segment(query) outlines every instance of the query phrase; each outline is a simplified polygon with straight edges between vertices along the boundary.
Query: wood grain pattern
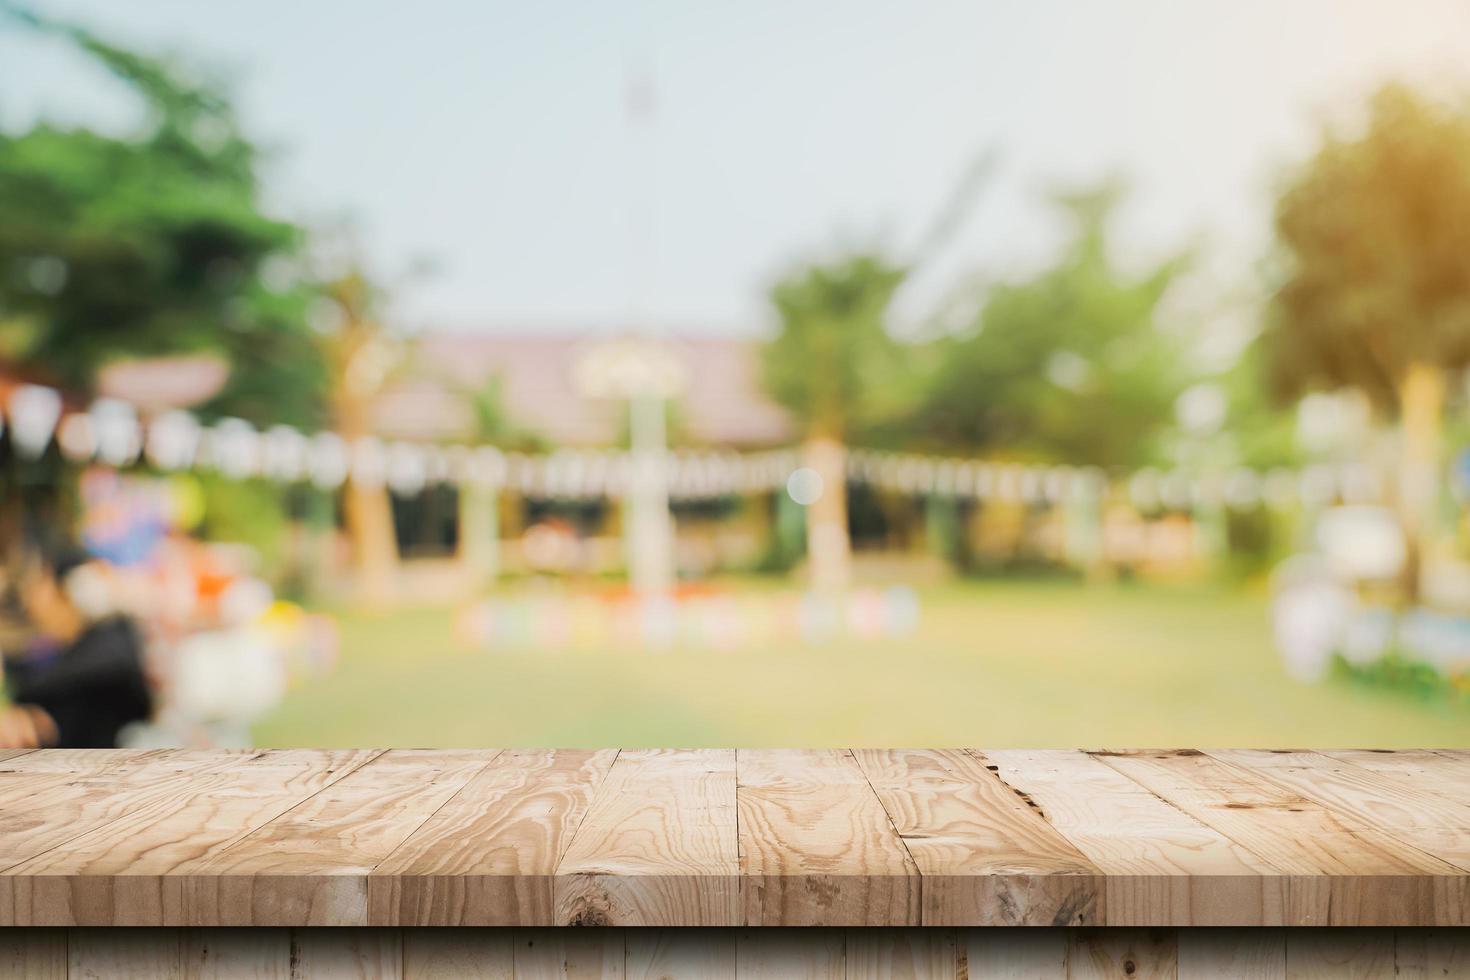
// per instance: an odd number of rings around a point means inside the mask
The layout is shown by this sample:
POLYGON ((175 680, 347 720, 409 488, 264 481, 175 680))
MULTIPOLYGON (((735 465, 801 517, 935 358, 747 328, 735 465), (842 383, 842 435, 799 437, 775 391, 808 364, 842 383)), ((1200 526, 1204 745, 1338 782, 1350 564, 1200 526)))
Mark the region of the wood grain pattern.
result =
POLYGON ((1286 976, 1291 980, 1372 980, 1400 975, 1396 968, 1396 937, 1392 930, 1358 930, 1345 935, 1339 930, 1307 929, 1291 934, 1286 953, 1286 976))
POLYGON ((1071 980, 1162 980, 1177 977, 1177 933, 1167 930, 1119 929, 1106 930, 1082 929, 1069 933, 1068 967, 1066 976, 1071 980))
MULTIPOLYGON (((1470 926, 1470 756, 1454 751, 1082 750, 724 750, 32 751, 0 759, 0 925, 233 927, 388 926, 912 927, 1039 926, 1470 926)), ((180 970, 200 972, 227 955, 273 962, 281 947, 257 955, 228 933, 187 932, 180 970)), ((691 959, 693 947, 672 936, 627 949, 620 968, 659 973, 691 959)), ((888 950, 890 970, 928 957, 888 950)), ((844 970, 864 961, 858 940, 844 970)))
POLYGON ((625 930, 590 928, 586 929, 522 929, 516 931, 514 965, 516 980, 621 980, 625 975, 625 930))
POLYGON ((370 920, 375 924, 472 925, 545 925, 553 922, 554 880, 558 865, 618 753, 614 750, 526 750, 505 752, 491 762, 384 860, 369 877, 370 920))
POLYGON ((1178 955, 1178 976, 1183 980, 1210 980, 1227 977, 1237 980, 1283 980, 1286 975, 1286 955, 1287 933, 1279 929, 1219 929, 1206 928, 1180 930, 1177 935, 1178 955))
POLYGON ((1466 875, 1451 864, 1398 840, 1350 813, 1324 807, 1251 771, 1194 750, 1105 753, 1100 760, 1257 854, 1286 878, 1286 925, 1351 925, 1367 921, 1391 925, 1435 924, 1464 921, 1470 909, 1466 875))
POLYGON ((337 980, 401 980, 403 973, 402 937, 398 930, 346 928, 292 929, 291 972, 293 977, 319 977, 337 980))
POLYGON ((737 849, 735 752, 731 750, 632 750, 619 753, 558 866, 554 884, 556 925, 737 925, 740 921, 740 869, 737 849))
POLYGON ((473 928, 443 929, 410 928, 402 930, 402 949, 404 980, 511 980, 515 976, 514 961, 514 940, 510 930, 473 928))
POLYGON ((1185 980, 1256 980, 1289 977, 1465 977, 1470 966, 1470 933, 1463 929, 1169 928, 1162 929, 1052 928, 651 929, 481 928, 203 929, 152 928, 0 930, 0 978, 104 977, 257 978, 410 978, 432 980, 595 977, 643 980, 728 980, 732 978, 928 978, 932 980, 1175 977, 1185 980), (28 959, 7 959, 7 950, 29 948, 28 959))
POLYGON ((0 929, 0 977, 34 980, 65 980, 68 974, 68 943, 65 929, 0 929))
POLYGON ((189 781, 204 774, 220 772, 258 754, 253 752, 152 752, 132 750, 50 750, 33 752, 9 761, 0 768, 0 807, 11 817, 0 824, 0 872, 7 871, 41 853, 145 807, 161 803, 166 806, 189 794, 189 781))
POLYGON ((921 920, 924 925, 1079 925, 1099 922, 1104 882, 1102 872, 1038 813, 973 756, 961 750, 907 750, 861 749, 852 752, 923 878, 921 920))
POLYGON ((910 929, 884 928, 852 928, 847 931, 845 943, 845 977, 849 980, 926 980, 932 978, 961 976, 968 972, 967 949, 959 943, 956 930, 944 928, 910 929))
POLYGON ((1271 925, 1283 921, 1283 887, 1265 862, 1217 831, 1183 813, 1117 771, 1075 750, 991 750, 977 754, 981 761, 997 766, 997 775, 1033 805, 1042 816, 1107 875, 1101 925, 1271 925))
POLYGON ((1405 783, 1395 774, 1373 773, 1365 769, 1310 751, 1275 752, 1263 750, 1215 750, 1206 754, 1254 771, 1275 783, 1334 812, 1352 815, 1396 838, 1463 870, 1470 870, 1470 806, 1455 801, 1438 791, 1426 791, 1421 780, 1405 783))
POLYGON ((739 781, 740 862, 744 880, 745 915, 747 924, 892 926, 920 924, 919 871, 873 788, 849 750, 740 750, 738 759, 739 781))
POLYGON ((846 974, 846 933, 840 929, 813 928, 809 929, 756 929, 741 931, 737 945, 737 977, 753 980, 843 980, 846 974))
POLYGON ((116 928, 85 928, 68 930, 68 977, 89 980, 181 980, 185 977, 184 934, 183 929, 159 929, 155 930, 116 928))
POLYGON ((368 922, 367 875, 493 759, 493 753, 440 750, 389 750, 333 782, 257 830, 204 857, 188 862, 181 876, 183 903, 192 924, 239 925, 358 925, 368 922))
POLYGON ((226 767, 201 767, 187 773, 187 789, 181 793, 170 781, 125 797, 126 807, 104 809, 110 820, 7 870, 0 883, 25 884, 23 912, 18 908, 16 917, 30 924, 71 925, 186 925, 180 873, 201 863, 373 758, 377 752, 292 750, 236 756, 226 767))
POLYGON ((987 980, 1031 980, 1066 976, 1071 928, 976 928, 959 930, 958 941, 964 946, 967 974, 987 980))
POLYGON ((626 932, 625 973, 628 980, 727 980, 736 976, 736 931, 731 929, 634 929, 626 932))
POLYGON ((184 971, 189 980, 289 980, 291 975, 292 943, 289 930, 273 928, 234 929, 224 928, 184 929, 182 940, 184 971))

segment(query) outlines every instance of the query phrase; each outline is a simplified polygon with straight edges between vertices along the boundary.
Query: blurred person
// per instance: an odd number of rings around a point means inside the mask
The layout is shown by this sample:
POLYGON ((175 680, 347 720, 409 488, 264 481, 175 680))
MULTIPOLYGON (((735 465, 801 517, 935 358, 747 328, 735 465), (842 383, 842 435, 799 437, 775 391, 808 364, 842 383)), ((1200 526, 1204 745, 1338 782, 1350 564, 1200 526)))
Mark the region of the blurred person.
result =
POLYGON ((152 697, 144 672, 142 644, 135 626, 125 617, 109 612, 98 567, 83 553, 69 547, 34 555, 16 583, 20 605, 33 632, 25 654, 4 660, 4 680, 12 705, 0 710, 0 748, 107 748, 116 747, 120 730, 129 723, 146 719, 152 711, 152 697))

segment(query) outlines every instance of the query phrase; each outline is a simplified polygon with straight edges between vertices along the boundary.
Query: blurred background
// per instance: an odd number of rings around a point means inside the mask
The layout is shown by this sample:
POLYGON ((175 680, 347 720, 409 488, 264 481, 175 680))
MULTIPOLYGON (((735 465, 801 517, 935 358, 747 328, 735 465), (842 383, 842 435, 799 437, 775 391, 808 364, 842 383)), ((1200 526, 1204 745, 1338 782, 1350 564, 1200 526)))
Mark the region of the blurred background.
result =
POLYGON ((0 745, 478 746, 721 745, 1470 745, 1470 11, 1459 2, 1029 3, 469 4, 0 0, 0 641, 5 666, 0 745))

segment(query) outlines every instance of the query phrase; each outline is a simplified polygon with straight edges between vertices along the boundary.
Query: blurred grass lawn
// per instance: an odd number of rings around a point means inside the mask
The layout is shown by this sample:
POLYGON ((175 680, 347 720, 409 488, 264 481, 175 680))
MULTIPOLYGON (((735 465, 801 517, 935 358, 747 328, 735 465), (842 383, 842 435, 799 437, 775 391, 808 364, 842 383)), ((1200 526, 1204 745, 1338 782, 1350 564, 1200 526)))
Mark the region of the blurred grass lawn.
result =
POLYGON ((1254 746, 1457 747, 1470 745, 1470 712, 1460 708, 1334 681, 1307 686, 1286 677, 1270 644, 1264 596, 1214 589, 1009 582, 959 583, 920 592, 924 618, 917 634, 905 639, 806 646, 793 642, 744 650, 678 649, 657 653, 464 649, 451 639, 452 612, 444 608, 342 615, 342 654, 335 673, 299 688, 254 730, 261 746, 753 746, 1254 746))

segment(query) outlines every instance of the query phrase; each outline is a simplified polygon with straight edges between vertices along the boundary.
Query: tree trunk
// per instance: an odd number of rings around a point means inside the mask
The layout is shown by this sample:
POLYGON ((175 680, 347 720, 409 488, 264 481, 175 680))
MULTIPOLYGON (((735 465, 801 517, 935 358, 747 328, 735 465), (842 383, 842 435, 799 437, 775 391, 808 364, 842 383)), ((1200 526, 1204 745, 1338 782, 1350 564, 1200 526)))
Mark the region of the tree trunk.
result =
POLYGON ((1422 563, 1433 532, 1433 520, 1440 482, 1440 459, 1442 416, 1446 390, 1446 378, 1443 369, 1431 364, 1417 362, 1410 365, 1400 387, 1402 450, 1398 482, 1398 504, 1407 542, 1407 553, 1403 575, 1404 598, 1411 604, 1420 596, 1422 563))
POLYGON ((393 597, 398 556, 389 496, 386 486, 365 486, 350 480, 345 486, 344 515, 356 573, 359 599, 375 603, 387 601, 393 597))
POLYGON ((848 524, 846 489, 846 451, 844 446, 835 440, 816 436, 802 446, 802 464, 821 476, 822 492, 808 508, 806 525, 808 558, 813 588, 820 592, 840 592, 849 585, 851 577, 851 552, 848 524))

